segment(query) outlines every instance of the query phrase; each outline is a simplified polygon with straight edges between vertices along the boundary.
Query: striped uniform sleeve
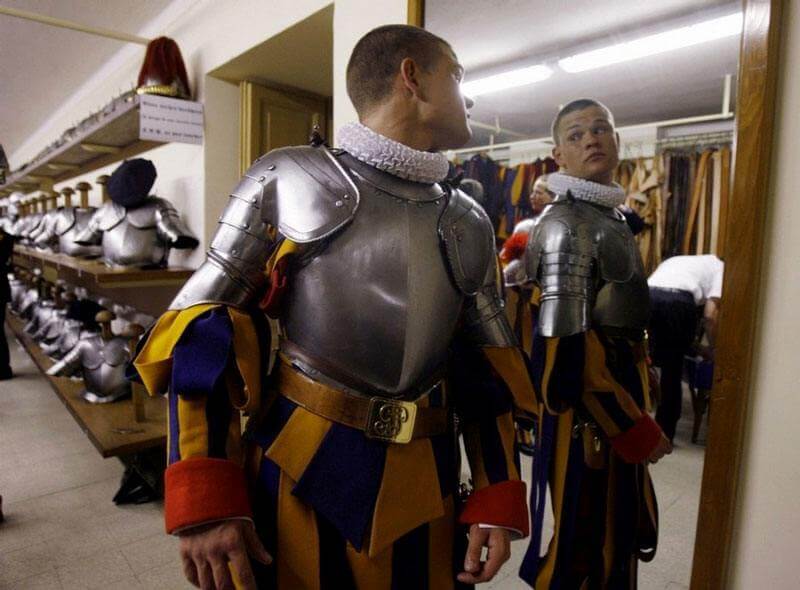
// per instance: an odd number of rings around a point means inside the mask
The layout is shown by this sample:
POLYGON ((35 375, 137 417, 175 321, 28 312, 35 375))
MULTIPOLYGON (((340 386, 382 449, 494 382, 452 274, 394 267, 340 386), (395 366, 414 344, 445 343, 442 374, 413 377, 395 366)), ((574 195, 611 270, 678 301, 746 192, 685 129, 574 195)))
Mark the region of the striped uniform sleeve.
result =
POLYGON ((236 389, 236 373, 232 370, 233 330, 230 318, 224 309, 215 309, 196 319, 184 332, 173 351, 172 379, 168 395, 168 467, 165 473, 165 514, 167 531, 172 532, 206 522, 230 518, 251 518, 252 514, 244 476, 240 415, 229 392, 236 389))
MULTIPOLYGON (((459 342, 454 348, 454 364, 458 367, 450 380, 450 391, 460 419, 465 450, 470 469, 474 491, 467 501, 458 520, 465 524, 481 524, 507 528, 520 538, 528 535, 529 524, 526 500, 526 486, 520 479, 519 458, 516 447, 515 416, 515 399, 511 387, 522 387, 519 382, 525 383, 524 376, 512 375, 507 383, 493 365, 507 365, 503 369, 509 376, 512 369, 522 369, 520 362, 524 362, 518 349, 508 348, 502 353, 498 346, 488 352, 481 347, 459 342)), ((529 380, 526 388, 532 392, 529 380)))
POLYGON ((535 382, 539 382, 539 387, 546 409, 552 413, 558 413, 578 407, 585 409, 607 436, 612 447, 623 460, 630 463, 640 463, 647 459, 660 440, 661 430, 645 410, 647 395, 646 369, 641 362, 631 359, 632 377, 622 384, 619 377, 612 374, 606 363, 606 349, 595 331, 590 331, 559 338, 536 337, 532 360, 535 382))

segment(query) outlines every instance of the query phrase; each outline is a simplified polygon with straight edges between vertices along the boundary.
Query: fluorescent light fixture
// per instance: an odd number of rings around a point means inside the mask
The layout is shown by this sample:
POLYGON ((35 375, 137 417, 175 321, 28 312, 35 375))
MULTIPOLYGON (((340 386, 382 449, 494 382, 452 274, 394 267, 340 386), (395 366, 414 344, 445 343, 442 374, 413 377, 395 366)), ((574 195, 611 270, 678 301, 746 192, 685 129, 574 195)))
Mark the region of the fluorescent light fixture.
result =
POLYGON ((462 93, 468 97, 472 97, 526 85, 542 81, 550 77, 553 73, 551 68, 543 65, 535 65, 490 76, 461 84, 462 93))
POLYGON ((635 40, 581 53, 559 60, 558 64, 561 69, 569 73, 576 73, 692 46, 710 41, 741 34, 743 21, 743 14, 740 12, 641 38, 635 40))

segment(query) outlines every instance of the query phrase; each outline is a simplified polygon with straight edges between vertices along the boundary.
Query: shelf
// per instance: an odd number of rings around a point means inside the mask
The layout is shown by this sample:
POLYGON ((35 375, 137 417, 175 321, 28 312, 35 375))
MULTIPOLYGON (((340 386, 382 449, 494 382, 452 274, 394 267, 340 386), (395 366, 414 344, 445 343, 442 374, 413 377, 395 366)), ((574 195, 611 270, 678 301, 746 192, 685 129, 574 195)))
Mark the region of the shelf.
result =
POLYGON ((142 312, 156 317, 162 314, 182 286, 194 272, 192 269, 178 267, 161 269, 111 268, 96 260, 87 260, 59 254, 47 253, 19 245, 15 245, 12 261, 15 266, 31 270, 36 268, 40 269, 44 278, 51 283, 61 279, 69 284, 84 287, 94 294, 106 297, 118 303, 132 306, 142 312))
MULTIPOLYGON (((147 450, 166 446, 166 399, 159 397, 145 399, 146 420, 142 422, 135 422, 133 402, 130 398, 106 404, 91 404, 83 400, 80 395, 84 388, 82 382, 62 377, 51 377, 44 375, 59 398, 103 457, 125 456, 147 450)), ((52 366, 53 362, 41 352, 38 346, 23 330, 24 321, 9 313, 6 322, 39 369, 44 373, 52 366)))
POLYGON ((39 160, 25 168, 9 174, 6 183, 0 186, 0 197, 5 196, 14 191, 29 192, 36 190, 49 188, 53 184, 73 178, 133 156, 161 145, 161 142, 139 140, 139 97, 134 95, 125 100, 121 99, 112 102, 94 123, 89 124, 73 138, 52 150, 39 160))
POLYGON ((180 286, 193 274, 194 270, 186 268, 176 267, 160 269, 143 269, 132 267, 110 267, 97 260, 88 260, 57 253, 50 253, 15 244, 14 249, 14 263, 29 268, 34 265, 38 266, 42 269, 46 279, 53 281, 59 278, 68 278, 62 275, 66 272, 69 276, 75 274, 89 278, 97 284, 109 288, 133 287, 180 286))

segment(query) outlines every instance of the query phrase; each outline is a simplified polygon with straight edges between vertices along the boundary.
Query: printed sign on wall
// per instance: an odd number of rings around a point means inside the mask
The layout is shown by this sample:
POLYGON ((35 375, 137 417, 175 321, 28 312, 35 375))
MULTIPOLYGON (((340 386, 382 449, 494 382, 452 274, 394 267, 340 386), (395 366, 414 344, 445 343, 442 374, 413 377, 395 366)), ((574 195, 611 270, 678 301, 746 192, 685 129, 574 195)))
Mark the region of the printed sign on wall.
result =
POLYGON ((147 94, 143 94, 139 96, 140 104, 140 128, 139 137, 143 140, 166 142, 177 142, 195 144, 203 144, 203 103, 147 94))

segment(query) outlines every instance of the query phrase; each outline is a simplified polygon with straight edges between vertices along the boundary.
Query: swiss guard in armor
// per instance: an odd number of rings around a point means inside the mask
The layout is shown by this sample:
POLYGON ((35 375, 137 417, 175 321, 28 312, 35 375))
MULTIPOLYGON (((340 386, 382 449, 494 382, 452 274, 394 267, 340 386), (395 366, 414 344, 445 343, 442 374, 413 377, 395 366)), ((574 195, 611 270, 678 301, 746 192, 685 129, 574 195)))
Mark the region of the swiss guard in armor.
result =
POLYGON ((672 449, 651 416, 646 361, 645 331, 649 310, 648 290, 640 255, 624 216, 618 208, 625 198, 623 189, 611 180, 618 161, 618 140, 610 110, 594 100, 581 99, 564 106, 553 123, 554 156, 562 172, 549 175, 548 186, 556 197, 537 220, 530 233, 524 258, 528 284, 533 285, 536 322, 532 356, 535 383, 543 401, 534 460, 531 504, 533 527, 530 544, 520 575, 536 589, 620 589, 636 587, 638 560, 649 561, 655 556, 657 537, 657 506, 647 467, 672 449), (544 557, 539 555, 548 478, 555 524, 554 533, 544 557))
POLYGON ((125 162, 114 171, 108 181, 107 188, 111 201, 105 203, 95 211, 84 230, 75 235, 75 242, 82 245, 102 245, 102 259, 108 266, 166 267, 170 249, 194 249, 199 242, 184 225, 174 207, 166 199, 148 195, 156 177, 155 167, 149 160, 133 159, 125 162))
POLYGON ((527 535, 529 524, 515 446, 514 412, 530 415, 537 407, 526 363, 505 319, 491 224, 482 209, 468 196, 445 182, 449 164, 439 150, 463 145, 470 137, 460 83, 463 72, 447 42, 421 29, 399 25, 377 28, 359 41, 348 65, 348 90, 362 122, 345 125, 337 135, 339 149, 328 149, 318 137, 312 146, 277 149, 256 160, 232 192, 205 260, 144 340, 134 366, 152 395, 169 390, 169 466, 165 475, 166 530, 181 535, 181 550, 187 579, 203 587, 229 587, 231 570, 242 588, 318 589, 323 588, 456 588, 490 580, 509 557, 509 540, 527 535), (461 501, 455 415, 470 463, 473 493, 461 501), (476 380, 447 363, 456 347, 476 380), (278 343, 274 367, 269 374, 271 336, 278 343), (240 435, 241 411, 250 416, 243 439, 240 435), (277 334, 271 334, 264 313, 278 322, 277 334))

